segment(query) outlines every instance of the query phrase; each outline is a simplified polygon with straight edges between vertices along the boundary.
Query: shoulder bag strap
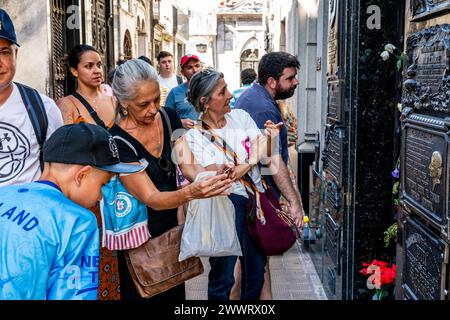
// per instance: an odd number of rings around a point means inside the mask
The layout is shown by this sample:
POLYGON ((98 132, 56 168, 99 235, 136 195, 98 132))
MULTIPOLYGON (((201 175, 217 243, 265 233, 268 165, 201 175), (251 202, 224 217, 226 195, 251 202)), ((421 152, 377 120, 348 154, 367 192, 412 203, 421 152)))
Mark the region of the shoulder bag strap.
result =
POLYGON ((97 124, 98 125, 106 129, 108 129, 104 122, 100 118, 97 113, 87 101, 77 92, 71 94, 82 103, 89 113, 94 120, 97 124))
POLYGON ((44 167, 42 148, 44 143, 46 139, 48 126, 48 119, 44 104, 42 100, 38 91, 27 86, 23 85, 19 83, 15 83, 17 86, 33 127, 38 143, 40 147, 40 152, 39 156, 41 171, 44 167))
MULTIPOLYGON (((136 157, 140 158, 139 157, 138 153, 135 147, 127 140, 120 136, 117 135, 112 137, 116 140, 120 140, 126 144, 134 153, 136 156, 136 157)), ((148 161, 144 158, 143 157, 140 161, 141 165, 142 165, 146 167, 148 166, 148 161)))
POLYGON ((169 139, 172 150, 174 146, 174 142, 172 140, 173 129, 171 123, 171 122, 167 113, 164 108, 165 107, 161 107, 160 110, 161 114, 163 115, 163 119, 164 119, 168 127, 169 135, 169 139))
MULTIPOLYGON (((233 161, 235 165, 238 165, 238 157, 235 151, 231 147, 223 138, 219 136, 204 122, 202 122, 202 126, 198 125, 194 127, 208 138, 218 149, 224 153, 229 160, 233 161)), ((247 193, 258 193, 258 190, 249 173, 248 173, 242 177, 241 181, 244 185, 247 193)))

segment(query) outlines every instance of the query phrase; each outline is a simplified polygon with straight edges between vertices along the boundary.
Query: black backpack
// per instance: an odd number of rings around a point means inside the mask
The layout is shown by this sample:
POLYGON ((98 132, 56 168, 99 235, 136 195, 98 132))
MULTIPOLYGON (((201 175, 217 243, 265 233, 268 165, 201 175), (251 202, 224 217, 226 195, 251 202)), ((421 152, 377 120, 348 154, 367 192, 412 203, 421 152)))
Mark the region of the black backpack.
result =
POLYGON ((38 143, 40 147, 40 155, 39 155, 41 171, 43 171, 44 167, 43 154, 43 145, 46 139, 47 135, 48 123, 48 119, 44 104, 42 100, 38 91, 32 88, 25 85, 19 83, 15 83, 17 86, 27 111, 33 127, 38 143))
POLYGON ((183 78, 182 77, 177 75, 176 77, 177 79, 178 85, 181 85, 183 82, 183 78))

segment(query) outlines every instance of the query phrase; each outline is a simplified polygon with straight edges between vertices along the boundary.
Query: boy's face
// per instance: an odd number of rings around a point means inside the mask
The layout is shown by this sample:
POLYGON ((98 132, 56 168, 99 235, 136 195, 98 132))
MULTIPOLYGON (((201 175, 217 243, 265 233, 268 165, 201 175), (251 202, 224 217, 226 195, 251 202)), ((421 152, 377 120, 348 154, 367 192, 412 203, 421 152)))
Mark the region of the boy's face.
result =
POLYGON ((174 73, 174 66, 173 59, 171 56, 167 56, 160 59, 159 63, 160 71, 161 74, 164 75, 170 76, 171 75, 174 73))
POLYGON ((69 191, 69 198, 73 201, 82 206, 86 208, 90 208, 96 205, 96 203, 102 199, 101 189, 103 185, 107 184, 113 175, 113 173, 107 172, 93 167, 87 166, 81 167, 80 165, 80 169, 75 176, 75 183, 72 190, 69 191))

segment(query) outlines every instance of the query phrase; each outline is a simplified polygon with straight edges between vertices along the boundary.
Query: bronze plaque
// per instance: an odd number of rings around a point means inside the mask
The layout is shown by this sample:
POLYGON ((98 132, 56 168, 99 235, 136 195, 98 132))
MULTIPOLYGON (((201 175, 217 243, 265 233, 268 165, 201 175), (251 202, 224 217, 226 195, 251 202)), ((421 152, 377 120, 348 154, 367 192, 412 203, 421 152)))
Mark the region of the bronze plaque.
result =
POLYGON ((437 15, 441 15, 446 13, 450 11, 450 0, 412 0, 411 3, 412 18, 411 21, 415 22, 425 20, 437 15))
POLYGON ((328 46, 327 53, 328 61, 327 76, 330 81, 337 80, 338 75, 338 71, 339 45, 339 24, 338 4, 338 0, 329 0, 329 17, 328 40, 328 46))
POLYGON ((447 157, 449 142, 449 137, 446 131, 438 130, 440 124, 444 130, 446 127, 444 122, 430 117, 418 114, 414 114, 408 117, 407 122, 404 127, 403 142, 404 153, 403 151, 402 169, 403 199, 406 205, 422 216, 445 234, 447 233, 448 205, 447 197, 448 193, 448 180, 447 157))
POLYGON ((446 269, 448 262, 448 245, 436 235, 413 218, 407 217, 405 225, 404 250, 404 266, 402 280, 402 285, 405 294, 408 298, 416 300, 441 300, 445 299, 445 291, 446 269))
POLYGON ((322 157, 323 167, 327 174, 327 180, 336 180, 339 186, 342 180, 342 161, 344 149, 344 127, 338 123, 334 123, 326 126, 325 142, 325 146, 322 152, 322 157))
POLYGON ((327 113, 328 123, 331 123, 335 121, 341 121, 342 117, 343 105, 342 85, 342 81, 334 81, 328 83, 328 108, 327 113))
POLYGON ((450 111, 450 25, 446 24, 432 27, 410 35, 407 42, 407 58, 408 62, 407 79, 404 84, 404 90, 402 100, 403 105, 411 108, 418 112, 441 117, 447 117, 450 111))
POLYGON ((337 274, 340 274, 340 241, 341 227, 332 217, 328 212, 325 218, 325 251, 328 255, 333 263, 335 267, 337 274))

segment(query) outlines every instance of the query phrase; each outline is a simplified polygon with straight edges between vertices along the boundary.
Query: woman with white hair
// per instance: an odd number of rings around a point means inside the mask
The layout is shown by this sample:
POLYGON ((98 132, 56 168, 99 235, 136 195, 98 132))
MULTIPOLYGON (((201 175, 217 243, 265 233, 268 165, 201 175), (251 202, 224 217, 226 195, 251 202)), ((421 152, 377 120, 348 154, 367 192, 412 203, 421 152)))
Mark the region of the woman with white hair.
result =
MULTIPOLYGON (((200 114, 201 122, 184 136, 196 160, 202 166, 208 170, 221 170, 223 166, 231 162, 234 166, 232 191, 229 197, 235 208, 236 231, 240 242, 243 255, 240 259, 242 265, 241 300, 259 300, 264 282, 265 264, 266 258, 254 244, 246 227, 246 220, 247 210, 252 203, 252 199, 248 194, 241 178, 248 173, 260 192, 264 191, 261 182, 261 174, 256 164, 267 157, 267 139, 247 112, 230 108, 230 103, 232 96, 228 90, 223 74, 211 69, 206 69, 193 76, 190 82, 188 94, 188 99, 200 114)), ((208 300, 228 300, 234 281, 233 273, 237 258, 235 255, 226 257, 211 257, 209 260, 211 267, 208 286, 208 300)), ((271 134, 278 127, 268 121, 267 126, 271 134)), ((183 173, 188 166, 180 164, 183 173)))
MULTIPOLYGON (((160 109, 160 91, 157 72, 154 68, 144 61, 136 59, 125 62, 117 67, 112 84, 113 91, 118 101, 116 124, 111 128, 110 133, 121 138, 117 140, 121 162, 136 163, 143 159, 148 162, 148 166, 144 172, 121 177, 121 181, 128 191, 140 201, 147 205, 148 225, 151 236, 156 237, 178 225, 177 216, 177 208, 191 200, 226 194, 230 186, 230 179, 224 174, 209 178, 200 182, 191 184, 183 189, 177 190, 176 175, 176 167, 171 158, 172 149, 170 127, 174 130, 182 128, 181 121, 174 111, 165 108, 170 124, 166 122, 165 118, 160 109), (124 140, 132 145, 138 155, 128 146, 124 140)), ((140 299, 127 267, 124 255, 119 252, 119 266, 122 300, 140 299)), ((153 297, 152 300, 185 300, 185 291, 183 284, 153 297)))

